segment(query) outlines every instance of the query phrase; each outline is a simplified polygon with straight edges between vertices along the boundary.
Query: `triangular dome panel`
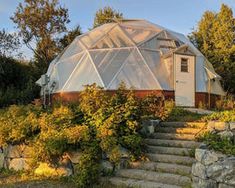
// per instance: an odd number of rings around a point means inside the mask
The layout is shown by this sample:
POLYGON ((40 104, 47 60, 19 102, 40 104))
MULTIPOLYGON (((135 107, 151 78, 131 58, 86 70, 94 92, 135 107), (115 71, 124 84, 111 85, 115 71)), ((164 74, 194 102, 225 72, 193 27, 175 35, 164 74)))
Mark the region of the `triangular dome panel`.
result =
POLYGON ((94 45, 93 49, 111 48, 118 48, 123 47, 134 46, 134 45, 130 39, 126 36, 120 28, 119 26, 116 26, 113 28, 102 38, 94 45))
POLYGON ((156 32, 150 30, 138 29, 130 28, 126 27, 122 27, 122 28, 128 35, 136 44, 140 44, 139 43, 149 39, 155 35, 156 35, 156 32))
POLYGON ((62 61, 67 58, 70 58, 72 56, 82 52, 85 48, 83 47, 79 41, 79 40, 78 36, 67 48, 59 59, 62 61))
POLYGON ((92 62, 90 59, 88 54, 86 54, 86 55, 79 63, 74 70, 74 71, 68 81, 64 86, 63 91, 80 91, 84 89, 84 85, 87 85, 95 83, 100 86, 103 86, 103 84, 92 62))
POLYGON ((147 50, 140 50, 149 67, 158 81, 162 88, 163 88, 167 90, 172 90, 173 88, 172 76, 173 74, 173 63, 171 62, 164 62, 161 58, 160 52, 158 52, 147 50))
POLYGON ((118 49, 114 50, 104 50, 100 52, 101 51, 91 51, 90 54, 102 80, 106 87, 108 86, 115 75, 123 65, 130 54, 132 50, 132 49, 118 49))
POLYGON ((57 66, 57 68, 59 76, 60 89, 61 89, 69 78, 72 73, 74 70, 76 66, 80 61, 82 57, 84 54, 85 53, 81 53, 77 54, 73 56, 71 56, 71 57, 58 62, 56 66, 57 66))
POLYGON ((126 60, 123 66, 119 71, 113 80, 108 88, 109 89, 113 89, 117 88, 119 84, 123 81, 125 82, 128 87, 132 87, 136 89, 151 89, 156 88, 154 89, 159 89, 159 86, 156 80, 153 75, 148 68, 144 61, 140 55, 137 50, 133 50, 129 56, 126 60))
POLYGON ((81 43, 85 45, 87 49, 90 48, 96 44, 97 42, 98 41, 106 35, 111 29, 117 25, 116 23, 112 23, 110 24, 105 24, 90 31, 85 34, 84 34, 80 37, 81 43))

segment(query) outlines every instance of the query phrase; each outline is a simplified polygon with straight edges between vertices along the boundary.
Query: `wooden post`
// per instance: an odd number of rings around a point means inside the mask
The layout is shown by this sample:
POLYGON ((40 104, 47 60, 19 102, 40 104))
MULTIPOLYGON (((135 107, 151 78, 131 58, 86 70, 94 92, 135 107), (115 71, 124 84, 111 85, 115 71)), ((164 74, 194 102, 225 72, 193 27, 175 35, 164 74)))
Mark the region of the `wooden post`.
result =
POLYGON ((210 110, 211 104, 211 80, 209 77, 209 79, 208 88, 209 86, 208 91, 208 104, 210 110))

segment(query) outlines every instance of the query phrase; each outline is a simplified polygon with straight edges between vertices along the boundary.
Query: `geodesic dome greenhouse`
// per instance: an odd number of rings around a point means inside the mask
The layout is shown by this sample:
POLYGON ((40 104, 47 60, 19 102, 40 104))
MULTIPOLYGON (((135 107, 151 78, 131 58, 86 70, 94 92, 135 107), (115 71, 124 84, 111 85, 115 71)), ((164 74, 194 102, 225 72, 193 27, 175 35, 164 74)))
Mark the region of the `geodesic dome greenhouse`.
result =
MULTIPOLYGON (((174 58, 171 57, 173 53, 185 48, 196 57, 195 70, 195 92, 208 92, 208 80, 213 79, 210 88, 211 93, 219 95, 225 94, 219 82, 220 76, 214 70, 212 66, 202 54, 183 34, 177 33, 160 26, 144 20, 121 20, 123 21, 105 24, 75 38, 73 42, 56 58, 51 62, 46 74, 50 78, 46 86, 51 93, 70 92, 75 92, 83 90, 84 85, 95 83, 107 90, 116 90, 122 80, 128 87, 132 87, 136 90, 159 90, 174 91, 174 58)), ((42 79, 37 82, 41 85, 42 79)))

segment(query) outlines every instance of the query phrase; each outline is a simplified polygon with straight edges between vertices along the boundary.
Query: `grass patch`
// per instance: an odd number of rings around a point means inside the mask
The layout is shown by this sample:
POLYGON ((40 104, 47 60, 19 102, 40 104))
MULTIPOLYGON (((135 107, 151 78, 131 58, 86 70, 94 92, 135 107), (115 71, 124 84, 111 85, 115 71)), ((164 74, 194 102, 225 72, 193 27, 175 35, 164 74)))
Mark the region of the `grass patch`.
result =
POLYGON ((166 121, 176 121, 187 122, 196 121, 200 121, 205 115, 195 113, 191 112, 188 111, 183 109, 183 108, 176 107, 174 108, 173 108, 171 112, 170 111, 168 118, 167 116, 166 121))

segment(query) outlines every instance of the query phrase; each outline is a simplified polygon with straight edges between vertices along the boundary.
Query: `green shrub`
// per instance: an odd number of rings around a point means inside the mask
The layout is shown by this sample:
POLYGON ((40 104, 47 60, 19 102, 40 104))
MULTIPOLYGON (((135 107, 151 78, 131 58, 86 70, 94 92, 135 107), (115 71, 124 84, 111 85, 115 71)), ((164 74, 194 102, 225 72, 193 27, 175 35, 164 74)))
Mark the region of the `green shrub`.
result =
POLYGON ((77 170, 74 177, 72 179, 78 187, 84 188, 86 187, 90 187, 96 183, 99 177, 99 165, 98 161, 100 161, 101 155, 99 150, 99 146, 97 142, 95 141, 91 141, 83 146, 83 154, 77 166, 77 170))
POLYGON ((235 111, 234 109, 232 110, 227 110, 219 112, 215 112, 209 115, 205 116, 200 120, 205 121, 221 121, 228 122, 235 121, 235 111))
POLYGON ((229 155, 235 155, 235 145, 231 139, 224 137, 224 138, 217 134, 214 134, 212 133, 207 132, 205 133, 199 137, 199 141, 202 141, 206 143, 209 147, 209 148, 214 150, 229 155))

